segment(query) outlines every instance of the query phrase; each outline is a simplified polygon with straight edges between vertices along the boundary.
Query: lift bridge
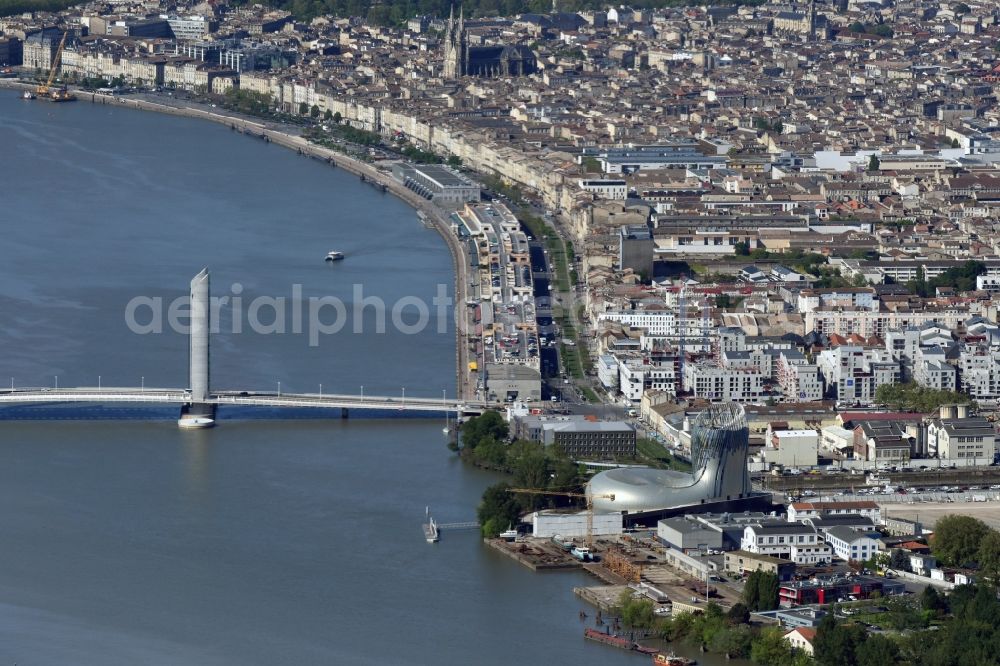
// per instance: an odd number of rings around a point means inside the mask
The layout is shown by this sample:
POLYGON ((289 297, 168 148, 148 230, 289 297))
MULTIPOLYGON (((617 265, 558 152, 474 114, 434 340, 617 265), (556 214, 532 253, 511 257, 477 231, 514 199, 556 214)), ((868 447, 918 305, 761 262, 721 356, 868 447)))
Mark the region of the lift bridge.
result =
MULTIPOLYGON (((206 428, 214 425, 217 408, 221 405, 272 408, 310 408, 339 410, 340 417, 347 418, 351 411, 362 411, 366 417, 422 417, 453 414, 457 418, 467 415, 481 414, 489 405, 484 402, 426 398, 378 396, 362 394, 352 395, 270 392, 211 389, 209 369, 210 305, 209 273, 205 268, 191 280, 190 302, 191 322, 189 337, 189 388, 124 387, 25 388, 0 389, 0 406, 53 406, 71 404, 114 404, 177 405, 180 409, 179 426, 187 428, 206 428)), ((43 414, 56 414, 49 410, 43 414)))

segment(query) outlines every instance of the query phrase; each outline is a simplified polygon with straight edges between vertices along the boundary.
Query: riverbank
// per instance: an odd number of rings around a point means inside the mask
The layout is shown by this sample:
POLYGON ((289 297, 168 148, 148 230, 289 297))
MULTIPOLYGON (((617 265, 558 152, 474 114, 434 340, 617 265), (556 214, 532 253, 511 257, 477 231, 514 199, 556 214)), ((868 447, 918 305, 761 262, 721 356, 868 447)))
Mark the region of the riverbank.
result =
MULTIPOLYGON (((295 151, 301 155, 323 161, 333 167, 343 169, 397 197, 416 211, 422 213, 421 219, 428 221, 444 240, 451 254, 454 267, 454 295, 456 350, 456 391, 458 400, 474 399, 476 383, 469 373, 469 352, 465 332, 471 330, 465 305, 468 298, 468 264, 462 243, 452 231, 446 212, 424 199, 395 180, 389 173, 339 152, 316 145, 301 137, 275 127, 275 123, 264 123, 221 109, 205 109, 178 102, 174 105, 137 98, 105 95, 83 90, 74 90, 79 102, 117 106, 209 121, 229 126, 233 131, 238 131, 295 151)), ((0 79, 0 88, 23 90, 36 87, 14 79, 0 79)))

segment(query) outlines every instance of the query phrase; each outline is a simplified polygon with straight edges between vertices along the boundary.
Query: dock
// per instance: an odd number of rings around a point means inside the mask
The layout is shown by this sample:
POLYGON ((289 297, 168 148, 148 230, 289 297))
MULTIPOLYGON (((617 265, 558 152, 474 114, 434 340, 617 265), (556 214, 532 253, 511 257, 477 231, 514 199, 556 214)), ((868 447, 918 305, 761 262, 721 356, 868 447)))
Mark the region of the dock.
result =
POLYGON ((606 613, 616 606, 621 595, 625 591, 629 589, 626 585, 611 586, 577 587, 573 589, 575 595, 588 603, 606 613))
POLYGON ((509 542, 502 539, 486 539, 485 543, 492 548, 513 559, 533 571, 551 571, 577 569, 581 568, 582 563, 565 552, 554 547, 547 548, 544 543, 529 543, 521 541, 509 542))

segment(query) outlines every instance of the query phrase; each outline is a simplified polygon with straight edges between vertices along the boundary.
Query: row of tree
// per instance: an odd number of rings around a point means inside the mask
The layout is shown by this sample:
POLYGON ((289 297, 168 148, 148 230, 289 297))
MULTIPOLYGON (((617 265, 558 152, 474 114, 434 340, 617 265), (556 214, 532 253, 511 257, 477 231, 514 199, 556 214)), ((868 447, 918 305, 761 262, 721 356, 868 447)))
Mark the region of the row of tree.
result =
POLYGON ((749 659, 763 666, 805 666, 813 662, 807 654, 794 652, 788 642, 784 640, 784 629, 772 626, 762 628, 749 624, 749 612, 746 606, 739 603, 733 606, 727 614, 714 602, 708 604, 701 613, 679 613, 668 618, 659 618, 653 614, 653 602, 645 598, 635 598, 629 589, 621 595, 615 611, 624 627, 646 630, 664 640, 718 653, 733 658, 749 659))
POLYGON ((907 283, 908 288, 915 294, 925 298, 933 296, 937 287, 953 287, 960 292, 976 290, 977 284, 977 277, 985 273, 987 269, 984 263, 976 260, 969 260, 958 266, 950 268, 941 274, 928 280, 922 267, 918 267, 916 279, 907 283))
POLYGON ((876 389, 875 399, 878 404, 886 405, 892 409, 912 412, 929 413, 936 412, 942 405, 959 404, 967 404, 971 402, 968 395, 958 392, 921 386, 913 382, 908 383, 884 384, 876 389))

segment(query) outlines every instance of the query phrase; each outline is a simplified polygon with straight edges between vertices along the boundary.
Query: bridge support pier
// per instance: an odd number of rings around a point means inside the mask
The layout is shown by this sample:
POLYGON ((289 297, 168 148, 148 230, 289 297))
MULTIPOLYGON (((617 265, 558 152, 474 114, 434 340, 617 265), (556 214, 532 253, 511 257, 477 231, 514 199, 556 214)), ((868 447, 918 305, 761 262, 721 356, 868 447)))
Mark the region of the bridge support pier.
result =
POLYGON ((199 429, 210 428, 214 426, 216 421, 216 405, 212 404, 198 403, 190 403, 182 406, 180 416, 178 420, 178 427, 186 429, 199 429))
POLYGON ((349 415, 349 411, 348 408, 344 407, 342 408, 341 409, 341 418, 343 419, 347 419, 349 415))

